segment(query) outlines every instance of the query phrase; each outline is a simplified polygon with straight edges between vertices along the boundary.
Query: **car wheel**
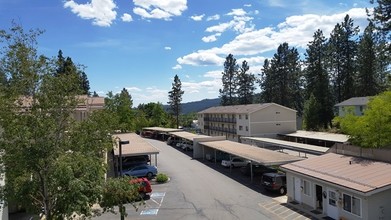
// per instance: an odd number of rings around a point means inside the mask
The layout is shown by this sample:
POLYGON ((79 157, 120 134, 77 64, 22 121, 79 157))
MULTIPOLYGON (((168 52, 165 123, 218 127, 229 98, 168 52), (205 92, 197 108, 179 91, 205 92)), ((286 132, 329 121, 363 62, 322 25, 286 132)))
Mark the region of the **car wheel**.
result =
POLYGON ((146 193, 144 192, 140 192, 139 195, 142 200, 144 200, 146 196, 146 193))
POLYGON ((231 164, 231 168, 234 168, 235 167, 234 164, 231 164))
POLYGON ((148 179, 151 179, 153 175, 151 172, 148 172, 146 176, 147 176, 148 179))
POLYGON ((279 190, 280 195, 285 195, 286 193, 286 188, 285 187, 281 187, 279 190))

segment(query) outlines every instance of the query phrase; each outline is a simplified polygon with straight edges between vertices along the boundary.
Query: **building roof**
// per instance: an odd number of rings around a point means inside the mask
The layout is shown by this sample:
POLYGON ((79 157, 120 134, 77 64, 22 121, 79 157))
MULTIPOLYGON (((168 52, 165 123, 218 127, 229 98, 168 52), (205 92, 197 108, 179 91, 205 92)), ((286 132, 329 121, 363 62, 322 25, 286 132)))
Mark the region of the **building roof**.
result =
POLYGON ((197 113, 203 114, 207 113, 208 114, 235 114, 248 113, 252 113, 270 106, 273 105, 279 106, 293 111, 297 111, 274 103, 262 103, 260 104, 238 105, 226 106, 219 106, 211 107, 202 111, 201 111, 197 113))
POLYGON ((375 193, 384 190, 387 188, 391 188, 391 164, 362 158, 332 153, 328 153, 320 156, 284 165, 282 167, 285 171, 289 171, 310 177, 343 187, 366 194, 375 193))
POLYGON ((242 137, 240 138, 245 139, 252 140, 258 142, 270 144, 274 146, 279 146, 283 148, 289 149, 297 151, 319 155, 326 153, 329 149, 330 148, 300 143, 275 139, 270 138, 252 137, 242 137))
POLYGON ((306 131, 302 130, 298 130, 298 131, 292 133, 286 134, 279 134, 283 136, 295 137, 313 139, 318 140, 335 142, 340 143, 344 143, 348 141, 349 140, 349 136, 348 135, 332 133, 324 132, 306 131))
POLYGON ((195 139, 193 138, 205 138, 210 137, 210 136, 195 134, 190 132, 180 131, 179 132, 175 132, 171 133, 171 134, 184 139, 192 141, 195 139))
POLYGON ((200 142, 200 144, 234 155, 253 161, 266 166, 279 165, 297 161, 304 159, 302 158, 290 155, 280 152, 270 150, 258 147, 240 143, 227 140, 223 140, 221 141, 212 141, 200 142))
POLYGON ((335 105, 336 106, 366 106, 369 101, 369 97, 353 97, 335 105))
MULTIPOLYGON (((114 139, 118 138, 122 141, 129 141, 129 144, 122 144, 122 156, 133 156, 151 154, 158 154, 159 150, 152 145, 147 141, 142 138, 138 135, 134 133, 124 133, 122 134, 117 134, 113 135, 114 139)), ((117 144, 114 148, 114 154, 115 156, 119 156, 119 145, 117 144)))

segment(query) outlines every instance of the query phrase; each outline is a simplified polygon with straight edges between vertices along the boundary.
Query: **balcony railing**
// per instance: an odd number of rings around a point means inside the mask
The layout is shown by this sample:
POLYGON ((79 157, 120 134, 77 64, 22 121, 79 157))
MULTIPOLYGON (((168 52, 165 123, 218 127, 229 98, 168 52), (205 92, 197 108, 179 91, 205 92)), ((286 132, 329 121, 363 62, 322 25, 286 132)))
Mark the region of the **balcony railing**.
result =
POLYGON ((236 123, 236 118, 226 118, 210 117, 204 117, 204 121, 207 122, 207 121, 214 122, 219 122, 232 123, 236 123))

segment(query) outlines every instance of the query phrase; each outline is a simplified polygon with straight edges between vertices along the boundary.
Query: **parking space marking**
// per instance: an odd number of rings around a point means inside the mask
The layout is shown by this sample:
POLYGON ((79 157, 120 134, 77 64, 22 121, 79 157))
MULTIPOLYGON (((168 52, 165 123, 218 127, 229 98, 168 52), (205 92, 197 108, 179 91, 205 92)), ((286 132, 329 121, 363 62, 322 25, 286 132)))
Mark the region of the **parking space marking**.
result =
POLYGON ((141 215, 157 215, 160 207, 162 205, 165 194, 165 192, 155 192, 150 195, 150 199, 146 201, 146 209, 141 211, 140 214, 141 215))

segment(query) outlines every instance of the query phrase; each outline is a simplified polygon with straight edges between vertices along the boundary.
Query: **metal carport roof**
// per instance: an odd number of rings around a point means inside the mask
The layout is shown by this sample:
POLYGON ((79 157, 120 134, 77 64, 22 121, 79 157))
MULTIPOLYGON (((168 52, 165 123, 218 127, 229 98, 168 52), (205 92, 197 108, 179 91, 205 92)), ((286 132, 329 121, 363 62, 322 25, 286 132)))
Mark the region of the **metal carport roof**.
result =
POLYGON ((344 143, 348 141, 349 140, 349 136, 348 135, 332 133, 324 132, 307 131, 301 130, 297 130, 297 131, 292 133, 286 134, 279 134, 282 136, 294 137, 303 138, 313 139, 317 140, 335 142, 340 143, 344 143))
POLYGON ((243 140, 252 140, 258 142, 270 144, 274 146, 279 146, 283 148, 294 150, 302 152, 309 153, 317 155, 321 155, 327 152, 330 148, 313 145, 299 143, 269 138, 251 137, 242 137, 243 140))
POLYGON ((188 132, 182 131, 178 131, 180 132, 173 132, 169 134, 174 135, 176 136, 187 140, 192 141, 195 139, 193 138, 200 138, 211 137, 209 136, 196 134, 188 132))
MULTIPOLYGON (((124 157, 129 156, 133 156, 151 154, 159 154, 159 150, 146 141, 138 135, 134 133, 126 133, 122 134, 117 134, 113 135, 114 140, 119 138, 122 141, 129 141, 129 144, 123 144, 122 147, 122 156, 124 157)), ((114 148, 114 154, 115 156, 119 156, 119 148, 118 143, 114 148)))
POLYGON ((247 159, 252 161, 266 166, 279 165, 285 164, 301 160, 303 160, 303 158, 298 157, 279 152, 274 151, 258 147, 240 143, 226 140, 221 141, 216 141, 200 142, 200 144, 208 147, 228 153, 234 155, 247 159))

